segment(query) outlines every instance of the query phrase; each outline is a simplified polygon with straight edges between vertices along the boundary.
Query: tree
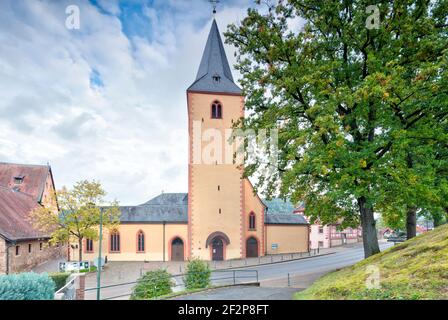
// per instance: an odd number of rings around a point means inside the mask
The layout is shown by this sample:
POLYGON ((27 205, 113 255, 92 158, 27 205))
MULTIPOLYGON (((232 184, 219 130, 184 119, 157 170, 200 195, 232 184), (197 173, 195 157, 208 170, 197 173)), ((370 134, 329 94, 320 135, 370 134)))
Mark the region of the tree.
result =
MULTIPOLYGON (((226 32, 227 42, 237 47, 237 68, 242 75, 242 84, 249 116, 238 124, 242 127, 255 129, 278 128, 278 172, 261 178, 256 185, 267 197, 278 194, 295 202, 305 200, 312 223, 317 219, 327 224, 343 219, 343 225, 362 225, 364 252, 366 257, 379 252, 374 216, 374 210, 384 205, 384 191, 393 176, 402 176, 411 169, 406 165, 404 156, 411 142, 419 144, 423 142, 413 137, 414 131, 438 127, 447 117, 447 88, 444 84, 447 64, 447 7, 444 1, 376 1, 372 9, 371 1, 335 1, 290 0, 260 8, 250 9, 240 26, 231 24, 226 32), (292 29, 299 16, 305 20, 303 30, 292 29), (372 10, 378 12, 372 24, 372 10)), ((245 175, 250 176, 266 168, 260 160, 255 159, 245 167, 245 175)), ((410 194, 410 186, 396 180, 392 189, 410 194)))
POLYGON ((77 242, 79 251, 79 261, 82 261, 83 245, 83 239, 89 239, 96 240, 99 238, 98 229, 100 221, 101 210, 103 215, 103 226, 112 230, 118 227, 120 212, 117 201, 107 203, 103 200, 106 193, 99 182, 85 180, 77 182, 71 191, 64 187, 56 193, 60 211, 57 215, 53 211, 43 207, 36 208, 31 214, 31 221, 36 228, 51 235, 50 243, 66 243, 77 242))

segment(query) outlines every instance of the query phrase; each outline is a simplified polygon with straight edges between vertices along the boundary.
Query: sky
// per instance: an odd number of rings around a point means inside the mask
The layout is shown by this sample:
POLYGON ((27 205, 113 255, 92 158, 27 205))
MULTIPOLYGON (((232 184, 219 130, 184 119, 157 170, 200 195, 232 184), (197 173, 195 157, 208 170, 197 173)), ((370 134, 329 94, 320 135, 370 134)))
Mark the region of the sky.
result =
MULTIPOLYGON (((188 150, 186 90, 195 78, 212 20, 211 5, 205 0, 165 0, 139 1, 97 0, 93 1, 15 0, 1 0, 0 8, 0 162, 52 165, 56 188, 71 187, 77 180, 99 180, 107 193, 107 200, 117 199, 122 205, 138 205, 163 192, 188 192, 187 173, 188 150), (66 28, 67 8, 70 4, 79 7, 80 29, 66 28)), ((221 34, 225 31, 227 24, 240 21, 245 15, 248 6, 253 4, 251 0, 221 0, 216 17, 221 34)), ((224 45, 231 65, 235 63, 234 48, 224 45)), ((234 77, 238 79, 239 75, 232 69, 234 77)))

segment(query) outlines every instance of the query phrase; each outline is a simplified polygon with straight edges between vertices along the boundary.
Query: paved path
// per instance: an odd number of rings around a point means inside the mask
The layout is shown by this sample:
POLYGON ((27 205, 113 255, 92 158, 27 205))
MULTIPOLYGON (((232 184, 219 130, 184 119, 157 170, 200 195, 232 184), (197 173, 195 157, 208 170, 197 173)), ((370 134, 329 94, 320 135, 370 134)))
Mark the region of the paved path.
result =
POLYGON ((180 297, 174 298, 171 300, 244 300, 248 299, 255 300, 291 300, 293 294, 298 290, 294 288, 273 288, 250 286, 237 286, 233 287, 213 289, 205 292, 196 293, 180 297))
MULTIPOLYGON (((312 257, 304 259, 257 266, 233 269, 228 271, 214 271, 212 274, 212 284, 229 284, 233 281, 232 276, 234 270, 240 275, 245 274, 249 277, 245 279, 237 279, 236 283, 255 281, 254 274, 258 273, 258 278, 262 288, 252 288, 246 289, 256 292, 257 296, 265 297, 271 289, 274 293, 295 291, 306 288, 313 282, 322 275, 328 272, 347 266, 351 265, 363 259, 364 256, 362 244, 355 244, 336 248, 334 253, 322 256, 312 257), (289 290, 284 291, 278 288, 285 288, 289 290)), ((126 298, 134 284, 124 286, 114 287, 102 290, 102 297, 105 298, 122 295, 126 298)), ((176 277, 177 286, 174 291, 179 291, 182 286, 182 277, 176 277)), ((393 244, 388 243, 381 243, 379 247, 383 250, 393 244)), ((87 298, 94 298, 94 292, 86 294, 87 298)), ((217 291, 225 295, 228 288, 217 291)), ((194 294, 190 299, 200 296, 194 294)), ((250 294, 247 298, 251 298, 250 294)))

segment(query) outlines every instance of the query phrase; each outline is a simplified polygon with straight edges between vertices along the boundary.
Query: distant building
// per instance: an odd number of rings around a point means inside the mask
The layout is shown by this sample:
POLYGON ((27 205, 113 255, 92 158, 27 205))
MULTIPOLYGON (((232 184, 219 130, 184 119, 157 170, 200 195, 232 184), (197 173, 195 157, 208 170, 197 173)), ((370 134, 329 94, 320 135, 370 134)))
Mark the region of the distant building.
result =
MULTIPOLYGON (((362 230, 360 227, 356 228, 346 228, 342 230, 339 229, 339 224, 323 225, 319 223, 310 224, 310 249, 325 248, 329 248, 333 247, 357 242, 362 241, 362 230)), ((306 221, 310 223, 310 218, 305 215, 305 204, 302 202, 295 208, 294 213, 302 215, 306 220, 306 221)))
POLYGON ((32 210, 39 206, 54 208, 57 215, 57 205, 56 198, 52 196, 55 192, 54 182, 50 166, 13 164, 9 163, 0 163, 0 273, 10 273, 24 271, 53 257, 63 255, 63 247, 48 245, 49 236, 34 229, 29 220, 29 215, 32 210))

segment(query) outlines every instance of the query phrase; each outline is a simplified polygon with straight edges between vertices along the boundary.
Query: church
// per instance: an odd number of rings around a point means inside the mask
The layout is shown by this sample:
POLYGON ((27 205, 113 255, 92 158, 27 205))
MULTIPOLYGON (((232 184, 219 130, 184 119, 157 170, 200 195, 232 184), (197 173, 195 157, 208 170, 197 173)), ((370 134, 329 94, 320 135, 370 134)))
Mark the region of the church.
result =
MULTIPOLYGON (((305 252, 309 251, 309 225, 302 215, 289 211, 276 210, 276 206, 270 207, 270 201, 263 201, 254 191, 251 183, 247 178, 242 178, 243 168, 232 162, 221 162, 205 163, 197 160, 194 155, 198 148, 205 147, 198 136, 211 129, 225 137, 225 131, 231 129, 234 123, 244 116, 244 97, 241 90, 234 82, 216 21, 213 21, 195 80, 187 90, 189 160, 188 158, 188 193, 163 193, 141 205, 120 207, 121 215, 119 228, 112 233, 106 230, 103 236, 102 255, 109 261, 180 261, 196 258, 204 260, 223 260, 262 256, 270 254, 305 252), (194 126, 199 123, 199 130, 194 126)), ((84 253, 83 260, 93 260, 98 254, 98 242, 86 239, 84 245, 84 253)), ((76 250, 71 250, 72 259, 76 259, 76 250)))

